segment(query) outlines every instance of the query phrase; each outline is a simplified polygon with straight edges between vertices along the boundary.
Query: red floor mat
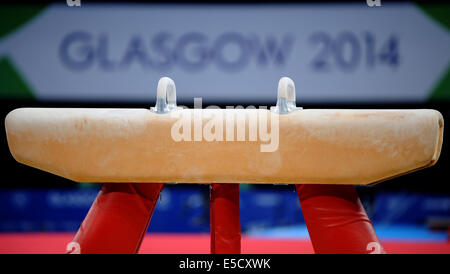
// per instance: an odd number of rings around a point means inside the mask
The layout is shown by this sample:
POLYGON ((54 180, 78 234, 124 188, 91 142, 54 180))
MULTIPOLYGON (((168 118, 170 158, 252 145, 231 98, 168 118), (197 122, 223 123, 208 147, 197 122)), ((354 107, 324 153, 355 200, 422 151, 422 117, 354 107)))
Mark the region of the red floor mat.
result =
MULTIPOLYGON (((70 242, 74 237, 74 233, 4 233, 0 235, 0 254, 11 253, 64 253, 66 244, 70 242)), ((162 253, 166 254, 177 253, 185 254, 208 253, 210 247, 208 234, 164 234, 156 233, 147 235, 144 240, 141 247, 140 253, 147 254, 162 253)), ((287 239, 272 239, 248 237, 244 236, 242 240, 242 253, 265 254, 263 253, 274 254, 280 253, 285 254, 304 254, 313 253, 313 249, 309 240, 287 239)), ((450 242, 422 242, 388 241, 382 241, 385 248, 388 253, 407 253, 411 254, 420 253, 425 253, 430 254, 437 253, 450 254, 450 242)))

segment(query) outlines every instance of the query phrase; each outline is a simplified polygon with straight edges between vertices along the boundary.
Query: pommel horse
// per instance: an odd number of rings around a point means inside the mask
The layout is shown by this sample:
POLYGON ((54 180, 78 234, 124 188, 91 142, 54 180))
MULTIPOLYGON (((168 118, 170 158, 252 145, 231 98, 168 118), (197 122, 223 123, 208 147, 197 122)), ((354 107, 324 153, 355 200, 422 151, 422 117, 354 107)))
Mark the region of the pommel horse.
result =
POLYGON ((77 182, 104 183, 98 195, 73 240, 67 247, 66 253, 137 253, 150 221, 159 195, 166 182, 211 184, 210 204, 211 240, 211 253, 228 253, 237 254, 241 252, 241 240, 239 206, 239 184, 295 184, 303 213, 315 253, 385 253, 355 190, 354 185, 370 185, 410 172, 434 165, 439 158, 443 137, 443 117, 438 111, 426 109, 408 110, 373 110, 305 109, 297 107, 294 82, 285 76, 279 81, 277 105, 269 109, 188 109, 177 106, 175 82, 164 76, 158 83, 156 107, 148 109, 18 108, 10 112, 5 121, 8 144, 13 157, 19 162, 77 182), (263 151, 262 147, 267 144, 267 139, 256 137, 264 135, 261 127, 277 132, 276 147, 263 151), (208 127, 213 137, 204 134, 208 127))

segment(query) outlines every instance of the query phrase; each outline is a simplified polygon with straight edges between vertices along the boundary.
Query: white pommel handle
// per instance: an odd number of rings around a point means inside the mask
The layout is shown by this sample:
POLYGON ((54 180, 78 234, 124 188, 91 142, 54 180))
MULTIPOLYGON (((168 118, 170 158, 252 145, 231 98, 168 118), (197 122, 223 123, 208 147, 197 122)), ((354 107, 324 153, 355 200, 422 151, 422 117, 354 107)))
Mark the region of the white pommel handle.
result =
POLYGON ((294 81, 291 78, 287 77, 283 77, 279 80, 278 89, 278 98, 285 98, 290 102, 295 102, 296 100, 296 94, 294 81))
POLYGON ((167 77, 163 77, 159 80, 157 88, 157 99, 166 99, 167 97, 167 101, 170 102, 176 101, 176 89, 174 81, 171 78, 167 77))
POLYGON ((157 88, 157 101, 156 105, 154 109, 157 113, 165 113, 177 107, 176 102, 176 87, 174 82, 171 78, 167 77, 163 77, 159 80, 157 88))
POLYGON ((278 89, 277 104, 275 108, 274 107, 274 111, 280 114, 286 114, 298 109, 300 109, 296 107, 296 94, 294 81, 291 78, 287 77, 282 77, 279 81, 278 85, 278 89))

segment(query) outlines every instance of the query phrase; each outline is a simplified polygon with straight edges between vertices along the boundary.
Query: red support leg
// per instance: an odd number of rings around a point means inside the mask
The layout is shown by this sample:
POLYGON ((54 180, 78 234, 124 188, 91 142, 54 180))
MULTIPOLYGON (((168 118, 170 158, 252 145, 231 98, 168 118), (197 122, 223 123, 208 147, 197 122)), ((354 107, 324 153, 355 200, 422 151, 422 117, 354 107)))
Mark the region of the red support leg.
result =
POLYGON ((302 210, 315 253, 385 253, 383 248, 361 203, 354 186, 344 185, 298 185, 296 186, 302 210))
POLYGON ((211 242, 211 254, 240 254, 241 250, 240 216, 239 201, 239 184, 211 184, 210 204, 211 242))
POLYGON ((102 187, 73 241, 67 247, 67 253, 81 253, 85 254, 94 253, 137 253, 148 227, 158 198, 164 184, 160 183, 105 183, 102 187))

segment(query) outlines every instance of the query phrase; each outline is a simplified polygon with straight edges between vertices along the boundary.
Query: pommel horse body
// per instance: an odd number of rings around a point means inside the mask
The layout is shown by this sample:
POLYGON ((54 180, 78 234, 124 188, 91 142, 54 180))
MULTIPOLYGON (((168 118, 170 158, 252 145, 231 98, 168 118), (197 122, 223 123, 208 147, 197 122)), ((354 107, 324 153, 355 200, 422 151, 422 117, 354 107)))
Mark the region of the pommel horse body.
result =
POLYGON ((8 144, 13 157, 19 162, 77 182, 105 183, 74 239, 68 246, 67 253, 137 253, 152 216, 157 199, 165 183, 211 183, 210 209, 211 225, 211 253, 240 253, 239 184, 295 184, 315 253, 385 253, 355 190, 353 185, 370 185, 407 173, 434 165, 439 158, 443 137, 443 117, 438 111, 426 109, 410 110, 377 110, 303 109, 296 106, 295 87, 291 79, 284 77, 279 81, 277 105, 269 109, 185 109, 177 106, 175 83, 165 76, 158 84, 156 107, 149 109, 79 109, 57 108, 22 108, 11 111, 5 121, 8 144))

